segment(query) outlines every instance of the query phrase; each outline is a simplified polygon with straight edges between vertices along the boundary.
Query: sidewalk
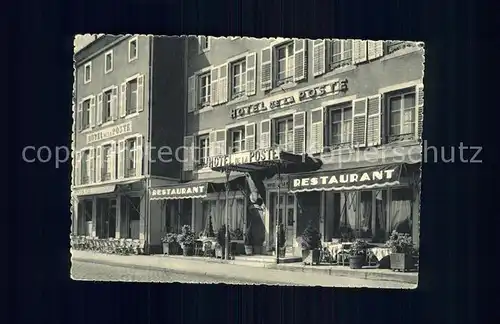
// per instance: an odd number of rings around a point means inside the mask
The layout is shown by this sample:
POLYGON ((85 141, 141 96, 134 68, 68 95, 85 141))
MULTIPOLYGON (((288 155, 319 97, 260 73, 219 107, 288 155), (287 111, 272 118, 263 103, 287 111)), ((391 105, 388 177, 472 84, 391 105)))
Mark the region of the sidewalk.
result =
POLYGON ((269 263, 237 260, 223 261, 223 260, 195 257, 171 256, 147 256, 135 255, 125 256, 104 254, 85 251, 71 250, 73 260, 145 269, 160 269, 174 272, 200 274, 224 278, 238 278, 256 282, 274 284, 318 286, 344 286, 394 288, 415 288, 418 280, 418 273, 394 273, 389 270, 377 269, 365 269, 355 270, 340 266, 306 266, 297 263, 283 264, 278 265, 269 263))

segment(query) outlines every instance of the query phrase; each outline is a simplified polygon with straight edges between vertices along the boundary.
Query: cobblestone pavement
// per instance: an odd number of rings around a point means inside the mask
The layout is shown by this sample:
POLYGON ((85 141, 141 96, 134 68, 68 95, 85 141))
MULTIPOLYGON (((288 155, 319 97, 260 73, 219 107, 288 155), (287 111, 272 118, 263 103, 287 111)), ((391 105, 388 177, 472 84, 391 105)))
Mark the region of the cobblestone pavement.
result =
POLYGON ((130 281, 153 282, 166 282, 197 283, 209 283, 246 284, 258 284, 258 282, 254 282, 239 280, 224 279, 207 276, 203 276, 195 274, 183 274, 171 272, 167 270, 151 270, 132 268, 128 267, 114 266, 85 262, 73 261, 71 271, 72 278, 76 280, 109 281, 130 281))

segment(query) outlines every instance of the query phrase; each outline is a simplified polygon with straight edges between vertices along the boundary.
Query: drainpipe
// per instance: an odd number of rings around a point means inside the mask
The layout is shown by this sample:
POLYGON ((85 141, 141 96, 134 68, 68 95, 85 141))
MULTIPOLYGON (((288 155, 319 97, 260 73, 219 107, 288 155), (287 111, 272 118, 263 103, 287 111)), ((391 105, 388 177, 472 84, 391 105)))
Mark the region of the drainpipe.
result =
POLYGON ((148 89, 148 128, 146 145, 144 146, 143 150, 147 149, 146 154, 142 155, 147 158, 147 170, 145 170, 145 196, 146 200, 145 235, 145 246, 147 250, 146 253, 149 254, 150 252, 150 226, 149 228, 150 220, 150 204, 149 189, 151 186, 151 166, 152 162, 151 155, 152 122, 152 113, 153 79, 153 66, 154 41, 153 36, 149 36, 149 73, 148 80, 149 84, 148 89))
MULTIPOLYGON (((184 145, 184 137, 187 133, 187 109, 188 111, 187 102, 187 90, 185 84, 188 78, 188 36, 183 39, 184 50, 183 51, 183 69, 184 67, 182 85, 183 83, 182 91, 183 105, 182 103, 183 111, 183 134, 181 138, 182 144, 180 145, 184 145)), ((179 180, 182 181, 184 180, 183 164, 180 164, 179 173, 179 180)), ((182 211, 182 205, 183 203, 179 198, 178 203, 178 208, 177 215, 181 215, 182 211)), ((195 204, 192 203, 191 213, 193 214, 196 211, 195 204)), ((177 228, 180 229, 180 216, 177 217, 178 221, 177 228)))

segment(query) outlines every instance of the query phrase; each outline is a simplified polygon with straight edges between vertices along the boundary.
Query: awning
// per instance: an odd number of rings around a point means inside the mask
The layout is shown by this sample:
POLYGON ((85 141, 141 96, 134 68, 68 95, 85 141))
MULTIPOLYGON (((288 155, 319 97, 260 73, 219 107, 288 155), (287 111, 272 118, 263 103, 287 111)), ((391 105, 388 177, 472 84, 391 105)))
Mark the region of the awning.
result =
POLYGON ((382 165, 352 169, 334 170, 325 170, 313 173, 289 174, 289 180, 290 192, 295 193, 299 192, 322 191, 342 191, 384 188, 399 184, 402 168, 402 164, 389 164, 387 165, 382 165))
MULTIPOLYGON (((226 182, 226 178, 218 178, 214 179, 210 179, 196 180, 178 184, 153 188, 150 189, 150 200, 157 200, 190 199, 201 198, 205 198, 208 192, 213 191, 216 187, 217 184, 222 184, 226 182)), ((230 182, 239 180, 246 177, 243 175, 234 175, 230 177, 230 182)))
POLYGON ((72 195, 75 196, 83 196, 94 195, 105 194, 114 192, 116 188, 116 184, 113 184, 109 185, 103 185, 92 187, 88 187, 76 189, 73 189, 72 195))

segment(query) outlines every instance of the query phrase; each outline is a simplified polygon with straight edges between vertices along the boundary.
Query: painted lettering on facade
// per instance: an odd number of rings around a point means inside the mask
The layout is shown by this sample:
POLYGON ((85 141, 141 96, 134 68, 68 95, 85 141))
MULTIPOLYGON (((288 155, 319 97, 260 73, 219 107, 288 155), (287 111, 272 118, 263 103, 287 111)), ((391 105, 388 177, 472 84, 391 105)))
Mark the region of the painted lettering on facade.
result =
POLYGON ((132 131, 132 122, 128 122, 123 124, 107 128, 101 130, 87 135, 87 144, 88 144, 108 139, 125 134, 131 133, 132 131))
POLYGON ((206 163, 209 168, 216 168, 225 166, 230 165, 239 165, 249 163, 261 162, 268 161, 278 160, 280 157, 280 151, 276 149, 264 149, 247 152, 235 153, 236 154, 224 155, 206 158, 206 163))
POLYGON ((171 198, 180 198, 183 196, 202 195, 206 194, 206 185, 197 185, 195 186, 177 187, 167 188, 169 187, 164 188, 154 189, 151 190, 151 197, 152 199, 161 197, 166 199, 171 198))

